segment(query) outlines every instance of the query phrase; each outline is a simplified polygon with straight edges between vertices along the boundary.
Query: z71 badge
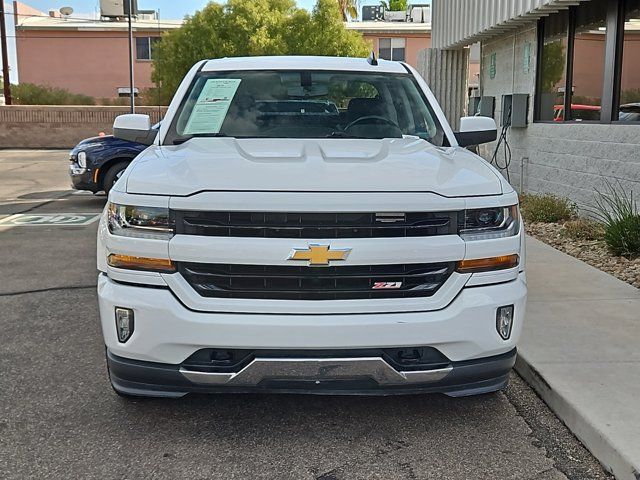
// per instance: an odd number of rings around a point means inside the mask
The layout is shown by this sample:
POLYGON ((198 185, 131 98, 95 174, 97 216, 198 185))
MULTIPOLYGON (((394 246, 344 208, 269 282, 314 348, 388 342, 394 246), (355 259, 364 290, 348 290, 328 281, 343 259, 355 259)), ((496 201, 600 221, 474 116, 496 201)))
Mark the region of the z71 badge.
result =
POLYGON ((372 289, 397 289, 401 288, 402 284, 402 282, 375 282, 372 287, 372 289))

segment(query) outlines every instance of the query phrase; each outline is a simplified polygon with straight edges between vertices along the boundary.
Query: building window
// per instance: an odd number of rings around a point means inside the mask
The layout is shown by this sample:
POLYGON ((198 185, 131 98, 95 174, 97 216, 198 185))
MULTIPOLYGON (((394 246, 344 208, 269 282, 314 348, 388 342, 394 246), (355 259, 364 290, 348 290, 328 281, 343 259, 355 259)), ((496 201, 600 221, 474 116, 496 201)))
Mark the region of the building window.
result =
POLYGON ((160 37, 136 37, 136 60, 152 60, 155 54, 154 50, 155 50, 154 46, 156 42, 160 40, 160 37))
POLYGON ((627 0, 624 13, 625 17, 622 53, 622 61, 620 95, 620 107, 618 113, 618 120, 622 122, 636 122, 640 121, 640 0, 627 0))
POLYGON ((405 38, 379 38, 379 57, 382 59, 397 61, 405 61, 405 38))
POLYGON ((591 0, 545 18, 539 22, 539 47, 535 118, 539 121, 548 121, 633 122, 640 121, 640 0, 591 0))
POLYGON ((544 25, 539 68, 538 94, 539 98, 539 120, 546 121, 564 121, 564 97, 566 85, 566 73, 568 42, 569 16, 567 10, 558 14, 550 16, 544 25))
POLYGON ((573 55, 572 88, 569 94, 570 115, 565 120, 584 121, 600 121, 604 82, 605 43, 607 28, 607 0, 593 0, 580 4, 575 10, 575 30, 573 36, 573 55))

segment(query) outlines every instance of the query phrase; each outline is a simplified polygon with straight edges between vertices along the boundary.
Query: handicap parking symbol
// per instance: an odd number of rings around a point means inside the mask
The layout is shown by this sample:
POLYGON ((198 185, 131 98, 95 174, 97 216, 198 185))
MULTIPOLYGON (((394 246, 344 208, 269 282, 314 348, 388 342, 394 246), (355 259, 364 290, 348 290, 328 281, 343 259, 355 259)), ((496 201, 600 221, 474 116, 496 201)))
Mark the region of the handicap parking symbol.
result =
POLYGON ((0 227, 3 226, 81 226, 88 225, 98 220, 101 214, 97 213, 53 213, 51 214, 18 214, 12 215, 0 220, 0 227))

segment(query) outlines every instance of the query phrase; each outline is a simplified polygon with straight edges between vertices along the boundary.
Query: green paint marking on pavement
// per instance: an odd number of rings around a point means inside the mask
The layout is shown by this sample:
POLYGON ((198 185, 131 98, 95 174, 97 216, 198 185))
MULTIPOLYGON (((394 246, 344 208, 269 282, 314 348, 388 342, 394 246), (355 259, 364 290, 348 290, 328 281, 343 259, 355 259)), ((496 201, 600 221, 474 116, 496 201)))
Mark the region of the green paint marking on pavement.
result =
POLYGON ((81 226, 88 225, 99 219, 100 213, 52 213, 50 214, 17 214, 9 216, 0 220, 0 226, 81 226))

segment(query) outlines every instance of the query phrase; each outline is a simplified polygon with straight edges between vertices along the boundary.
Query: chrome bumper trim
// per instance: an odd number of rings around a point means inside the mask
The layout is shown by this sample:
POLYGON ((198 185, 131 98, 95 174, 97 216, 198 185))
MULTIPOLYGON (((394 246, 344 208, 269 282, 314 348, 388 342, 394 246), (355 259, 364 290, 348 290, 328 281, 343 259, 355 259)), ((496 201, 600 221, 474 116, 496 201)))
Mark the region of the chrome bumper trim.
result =
POLYGON ((240 371, 235 373, 203 372, 180 368, 179 372, 190 381, 198 384, 215 385, 256 386, 266 379, 289 380, 315 380, 319 382, 323 380, 370 378, 382 385, 397 385, 423 383, 439 381, 448 375, 452 370, 452 366, 438 369, 418 371, 397 371, 382 358, 378 357, 363 357, 361 358, 256 358, 240 371))

